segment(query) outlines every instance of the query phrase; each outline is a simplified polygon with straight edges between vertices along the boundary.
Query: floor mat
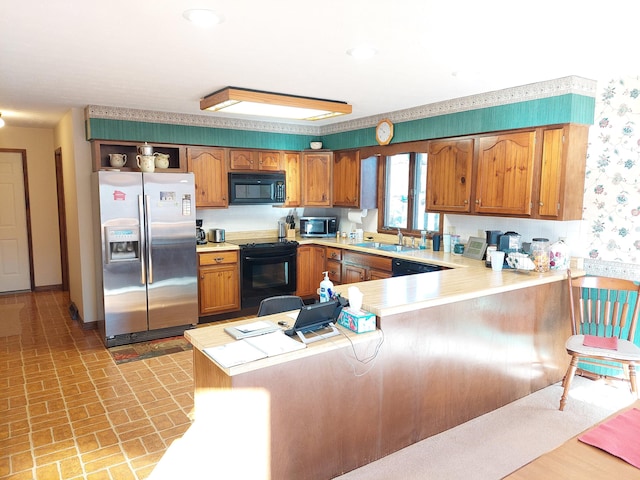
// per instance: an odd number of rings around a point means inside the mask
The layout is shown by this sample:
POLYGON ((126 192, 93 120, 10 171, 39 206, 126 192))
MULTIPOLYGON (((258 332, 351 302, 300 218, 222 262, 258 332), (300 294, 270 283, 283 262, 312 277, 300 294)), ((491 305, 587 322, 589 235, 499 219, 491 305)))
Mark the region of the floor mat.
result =
POLYGON ((108 350, 116 364, 121 364, 144 359, 153 358, 168 354, 191 350, 193 346, 182 336, 173 337, 113 347, 109 348, 108 350))

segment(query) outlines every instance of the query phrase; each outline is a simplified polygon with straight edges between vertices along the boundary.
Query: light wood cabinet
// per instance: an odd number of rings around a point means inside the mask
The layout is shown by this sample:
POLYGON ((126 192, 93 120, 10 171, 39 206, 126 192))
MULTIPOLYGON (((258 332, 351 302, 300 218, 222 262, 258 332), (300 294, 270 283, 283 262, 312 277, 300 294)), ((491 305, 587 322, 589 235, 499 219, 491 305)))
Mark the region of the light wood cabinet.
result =
POLYGON ((474 152, 473 147, 474 143, 473 139, 461 139, 455 140, 431 141, 428 148, 426 203, 426 211, 469 213, 471 208, 471 194, 473 159, 474 152))
POLYGON ((198 282, 199 312, 201 316, 217 314, 240 310, 240 277, 238 255, 238 251, 223 251, 219 252, 198 253, 199 266, 198 271, 198 282))
POLYGON ((226 208, 228 205, 228 181, 226 171, 225 150, 220 148, 200 147, 189 147, 187 150, 187 156, 188 170, 194 173, 195 183, 196 207, 205 208, 226 208))
POLYGON ((326 271, 325 266, 325 247, 312 245, 301 245, 298 247, 297 258, 297 295, 304 298, 308 297, 317 296, 317 291, 321 282, 324 277, 322 272, 326 271))
POLYGON ((342 283, 342 249, 338 248, 330 247, 326 247, 326 268, 328 272, 329 279, 335 284, 339 284, 342 283))
POLYGON ((303 206, 332 207, 332 182, 333 160, 333 152, 304 152, 302 158, 302 180, 303 206))
POLYGON ((541 161, 539 180, 539 192, 536 204, 538 217, 557 220, 582 220, 584 194, 583 189, 586 165, 586 155, 588 139, 588 126, 582 125, 565 125, 561 127, 541 129, 542 144, 541 161))
POLYGON ((229 170, 233 171, 237 170, 244 171, 250 170, 257 171, 281 171, 280 151, 265 151, 247 150, 231 149, 229 152, 229 170))
POLYGON ((377 157, 374 156, 360 160, 359 150, 335 152, 333 171, 333 207, 347 207, 367 209, 372 208, 377 208, 377 157))
POLYGON ((387 257, 344 250, 342 254, 342 283, 345 284, 387 278, 392 277, 392 259, 387 257))
POLYGON ((476 188, 474 211, 478 213, 487 213, 499 215, 509 215, 530 216, 532 212, 532 198, 535 142, 536 132, 532 130, 491 136, 479 137, 478 142, 476 188))
POLYGON ((284 164, 286 188, 286 199, 283 207, 298 207, 302 205, 301 184, 301 163, 300 154, 298 153, 284 152, 284 164))

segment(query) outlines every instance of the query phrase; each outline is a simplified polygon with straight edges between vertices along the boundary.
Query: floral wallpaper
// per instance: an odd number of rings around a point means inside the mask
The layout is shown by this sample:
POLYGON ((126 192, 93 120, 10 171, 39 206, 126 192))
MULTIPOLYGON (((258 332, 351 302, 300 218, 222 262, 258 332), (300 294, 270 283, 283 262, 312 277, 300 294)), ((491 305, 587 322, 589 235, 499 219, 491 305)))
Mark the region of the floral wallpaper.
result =
POLYGON ((598 82, 594 125, 590 128, 585 181, 584 218, 589 259, 640 264, 640 76, 610 79, 598 82))

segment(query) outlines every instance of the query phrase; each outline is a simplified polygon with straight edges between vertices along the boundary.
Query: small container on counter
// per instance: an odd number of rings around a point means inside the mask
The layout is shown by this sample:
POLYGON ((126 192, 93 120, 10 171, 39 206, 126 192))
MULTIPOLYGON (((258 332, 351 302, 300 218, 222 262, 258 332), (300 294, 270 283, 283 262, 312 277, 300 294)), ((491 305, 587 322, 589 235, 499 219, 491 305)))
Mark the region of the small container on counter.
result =
POLYGON ((548 272, 550 268, 550 246, 548 238, 533 238, 531 244, 531 253, 533 258, 534 268, 535 272, 548 272))

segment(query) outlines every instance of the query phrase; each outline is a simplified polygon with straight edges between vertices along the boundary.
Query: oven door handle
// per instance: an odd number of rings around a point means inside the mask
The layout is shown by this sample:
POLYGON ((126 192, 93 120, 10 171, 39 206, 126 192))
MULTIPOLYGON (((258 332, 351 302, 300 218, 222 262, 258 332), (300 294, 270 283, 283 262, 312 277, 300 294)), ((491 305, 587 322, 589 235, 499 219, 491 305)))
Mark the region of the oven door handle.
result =
POLYGON ((245 262, 246 261, 270 261, 289 260, 293 258, 295 258, 296 254, 288 254, 290 255, 270 256, 264 256, 256 257, 248 256, 244 257, 245 262))

